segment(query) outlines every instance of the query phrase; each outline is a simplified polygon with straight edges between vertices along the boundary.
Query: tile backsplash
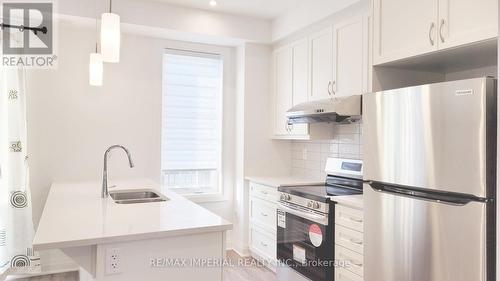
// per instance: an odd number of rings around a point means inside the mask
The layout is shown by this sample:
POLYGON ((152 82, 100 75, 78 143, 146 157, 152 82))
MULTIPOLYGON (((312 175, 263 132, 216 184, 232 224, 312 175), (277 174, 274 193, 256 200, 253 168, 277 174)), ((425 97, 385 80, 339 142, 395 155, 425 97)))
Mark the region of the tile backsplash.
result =
POLYGON ((292 175, 302 177, 309 177, 323 179, 326 175, 324 171, 327 157, 336 157, 354 159, 362 159, 363 150, 362 139, 362 124, 350 124, 348 125, 334 125, 334 139, 330 140, 306 141, 292 141, 292 175))

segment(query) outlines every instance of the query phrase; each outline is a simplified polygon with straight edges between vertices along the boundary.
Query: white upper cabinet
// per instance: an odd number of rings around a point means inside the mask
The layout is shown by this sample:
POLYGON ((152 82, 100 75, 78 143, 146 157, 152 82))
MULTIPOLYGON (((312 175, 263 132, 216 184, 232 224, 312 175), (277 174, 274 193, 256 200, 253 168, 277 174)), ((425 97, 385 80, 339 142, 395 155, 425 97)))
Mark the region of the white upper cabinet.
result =
POLYGON ((298 104, 303 103, 308 101, 309 91, 309 43, 307 38, 305 38, 296 42, 292 44, 293 60, 293 80, 291 81, 293 85, 293 104, 294 106, 298 104))
POLYGON ((294 106, 305 102, 342 96, 357 95, 368 92, 369 68, 369 52, 368 48, 369 36, 368 19, 364 16, 359 16, 319 32, 275 50, 273 55, 274 73, 274 113, 272 138, 277 139, 295 139, 299 140, 328 139, 333 138, 333 129, 329 123, 310 124, 299 124, 289 125, 286 115, 288 110, 294 106))
POLYGON ((310 49, 311 55, 310 68, 311 86, 310 101, 324 99, 331 97, 331 90, 333 83, 333 35, 332 28, 328 28, 313 35, 310 38, 310 49))
POLYGON ((275 110, 274 135, 285 135, 289 133, 290 127, 287 123, 286 113, 292 106, 292 82, 293 77, 292 64, 293 66, 292 57, 292 49, 289 45, 277 50, 274 52, 275 78, 275 101, 274 108, 275 110))
POLYGON ((334 65, 334 76, 332 90, 335 97, 349 96, 356 94, 362 94, 368 91, 367 87, 368 67, 368 22, 361 17, 357 17, 351 20, 334 26, 334 57, 333 61, 334 65))
POLYGON ((496 37, 498 32, 498 0, 482 0, 478 1, 466 0, 374 0, 374 64, 381 64, 449 48, 468 44, 496 37))
POLYGON ((438 13, 436 0, 374 0, 374 60, 375 64, 379 64, 400 59, 414 56, 430 52, 437 50, 437 25, 438 13))
POLYGON ((498 33, 498 0, 481 0, 477 1, 469 0, 439 0, 439 45, 440 49, 448 48, 463 45, 468 43, 480 41, 496 37, 498 33))
MULTIPOLYGON (((293 71, 292 88, 292 102, 293 106, 303 103, 308 101, 309 91, 309 42, 307 38, 305 38, 296 42, 292 44, 293 65, 292 67, 293 71)), ((298 135, 304 135, 308 134, 308 124, 295 124, 291 126, 291 134, 298 135)))

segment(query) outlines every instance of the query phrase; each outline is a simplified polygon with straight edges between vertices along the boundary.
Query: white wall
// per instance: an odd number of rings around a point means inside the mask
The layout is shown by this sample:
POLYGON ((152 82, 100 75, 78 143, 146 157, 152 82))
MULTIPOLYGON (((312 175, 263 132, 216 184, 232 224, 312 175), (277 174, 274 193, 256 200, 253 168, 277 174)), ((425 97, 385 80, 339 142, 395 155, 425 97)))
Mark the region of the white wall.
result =
POLYGON ((234 249, 243 255, 248 254, 248 187, 244 177, 255 175, 263 176, 267 175, 272 176, 289 175, 291 166, 290 141, 276 141, 270 139, 270 130, 272 112, 270 104, 271 80, 271 46, 256 44, 246 44, 238 49, 238 96, 237 109, 238 113, 237 144, 237 161, 238 169, 235 187, 233 243, 234 249))
POLYGON ((246 44, 245 63, 245 75, 246 79, 245 88, 245 124, 244 137, 245 141, 244 152, 244 170, 245 176, 263 176, 284 175, 290 173, 290 156, 287 152, 290 147, 290 142, 286 141, 273 140, 270 138, 272 130, 272 121, 273 115, 270 96, 272 91, 271 86, 271 56, 272 48, 266 45, 246 44))
POLYGON ((487 76, 498 77, 497 74, 498 68, 496 64, 495 65, 475 68, 451 72, 446 73, 446 81, 449 81, 465 79, 481 77, 487 76))

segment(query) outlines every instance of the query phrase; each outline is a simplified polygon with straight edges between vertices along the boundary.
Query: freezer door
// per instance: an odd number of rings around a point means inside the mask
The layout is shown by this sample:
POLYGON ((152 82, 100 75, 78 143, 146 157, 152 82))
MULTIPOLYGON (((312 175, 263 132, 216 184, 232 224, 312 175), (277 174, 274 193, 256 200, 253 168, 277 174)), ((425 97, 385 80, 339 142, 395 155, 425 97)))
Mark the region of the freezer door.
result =
POLYGON ((495 79, 481 78, 400 89, 363 95, 364 178, 368 180, 468 194, 485 198, 494 196, 494 185, 496 146, 496 100, 495 79))
POLYGON ((403 197, 389 193, 375 191, 369 185, 365 185, 364 192, 365 223, 364 228, 364 238, 365 244, 364 251, 365 271, 364 275, 370 281, 487 281, 487 234, 486 221, 487 203, 471 202, 461 205, 446 204, 407 197, 403 197))

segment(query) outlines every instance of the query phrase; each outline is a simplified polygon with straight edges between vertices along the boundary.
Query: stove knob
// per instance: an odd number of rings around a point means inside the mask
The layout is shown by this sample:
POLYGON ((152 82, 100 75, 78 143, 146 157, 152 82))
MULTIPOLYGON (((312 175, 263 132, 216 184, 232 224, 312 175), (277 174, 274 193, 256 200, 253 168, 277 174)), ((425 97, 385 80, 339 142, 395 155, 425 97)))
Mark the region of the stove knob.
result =
POLYGON ((280 196, 280 200, 285 201, 286 201, 286 197, 285 194, 282 193, 280 196))
POLYGON ((291 200, 291 197, 288 193, 286 196, 286 200, 289 201, 291 200))
POLYGON ((309 201, 307 205, 308 208, 313 208, 313 201, 309 201))
POLYGON ((315 209, 320 209, 320 203, 318 202, 314 202, 313 207, 315 209))

